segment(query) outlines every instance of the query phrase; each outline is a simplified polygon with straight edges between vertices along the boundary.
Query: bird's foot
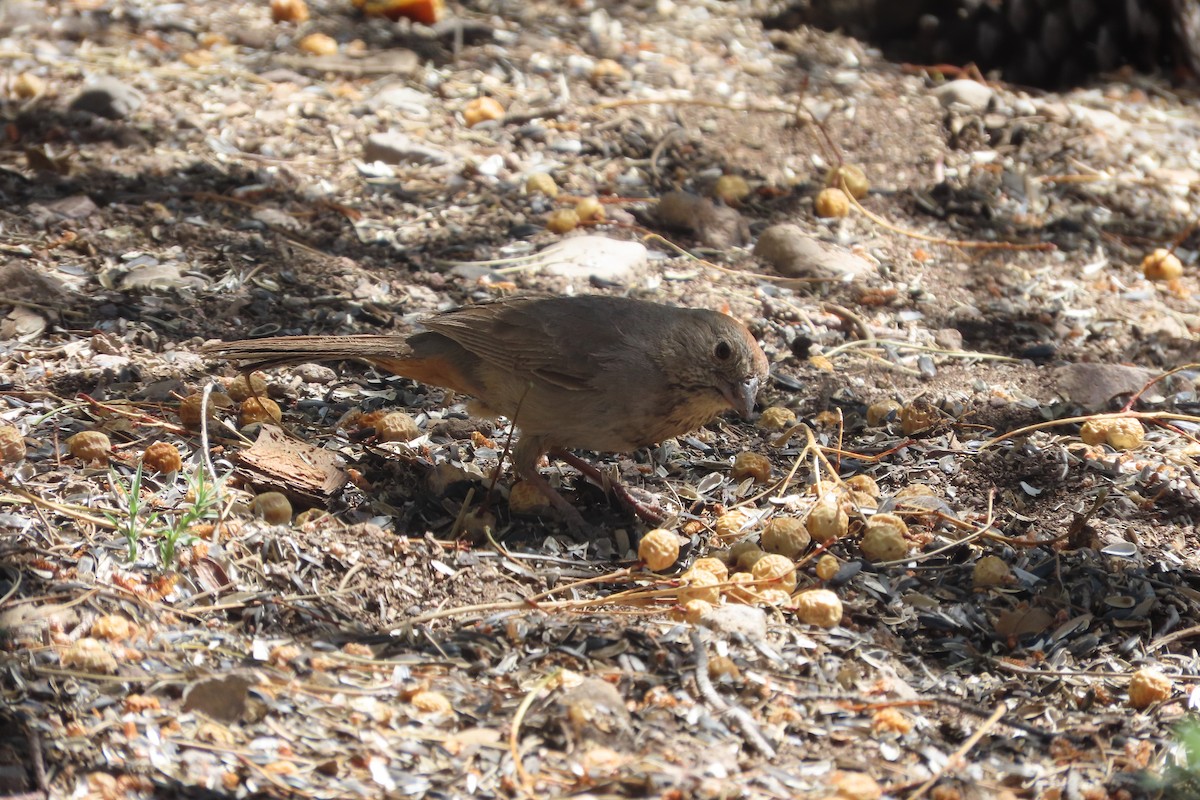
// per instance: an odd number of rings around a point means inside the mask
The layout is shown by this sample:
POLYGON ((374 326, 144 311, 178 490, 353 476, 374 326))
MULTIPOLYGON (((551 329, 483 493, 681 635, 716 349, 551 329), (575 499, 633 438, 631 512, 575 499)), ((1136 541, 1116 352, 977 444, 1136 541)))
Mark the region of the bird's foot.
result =
MULTIPOLYGON (((577 470, 593 483, 607 492, 612 492, 618 501, 646 523, 656 527, 660 525, 670 516, 658 505, 656 497, 650 504, 634 496, 632 489, 620 481, 605 475, 591 463, 567 451, 557 448, 550 451, 549 456, 563 461, 577 470)), ((653 498, 649 493, 644 493, 653 498)))

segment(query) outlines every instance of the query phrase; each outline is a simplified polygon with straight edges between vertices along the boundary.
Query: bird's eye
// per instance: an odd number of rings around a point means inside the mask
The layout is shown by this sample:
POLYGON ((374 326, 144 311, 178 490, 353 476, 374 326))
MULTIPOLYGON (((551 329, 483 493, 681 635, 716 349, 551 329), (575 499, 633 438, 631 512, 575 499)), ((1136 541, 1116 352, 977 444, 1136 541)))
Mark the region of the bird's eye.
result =
POLYGON ((732 355, 732 349, 729 343, 724 340, 720 340, 716 345, 714 351, 715 358, 720 361, 727 361, 732 355))

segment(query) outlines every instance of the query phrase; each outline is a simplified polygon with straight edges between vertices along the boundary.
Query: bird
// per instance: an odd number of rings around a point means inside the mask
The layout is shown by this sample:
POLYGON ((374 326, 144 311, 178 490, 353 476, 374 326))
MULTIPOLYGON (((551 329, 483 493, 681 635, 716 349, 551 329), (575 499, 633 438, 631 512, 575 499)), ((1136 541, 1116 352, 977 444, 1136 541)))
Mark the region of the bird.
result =
MULTIPOLYGON (((203 347, 205 355, 235 361, 247 370, 318 361, 362 360, 391 373, 473 397, 468 410, 479 416, 508 418, 520 432, 512 457, 515 473, 538 489, 574 531, 588 528, 581 515, 537 470, 542 456, 556 456, 597 480, 599 472, 569 451, 627 452, 693 431, 731 409, 746 418, 752 415, 758 392, 768 375, 768 359, 748 328, 733 317, 713 310, 685 308, 621 296, 583 295, 575 296, 513 296, 446 311, 424 320, 420 331, 407 334, 305 335, 211 342, 203 347)), ((628 503, 629 493, 617 492, 628 503)))

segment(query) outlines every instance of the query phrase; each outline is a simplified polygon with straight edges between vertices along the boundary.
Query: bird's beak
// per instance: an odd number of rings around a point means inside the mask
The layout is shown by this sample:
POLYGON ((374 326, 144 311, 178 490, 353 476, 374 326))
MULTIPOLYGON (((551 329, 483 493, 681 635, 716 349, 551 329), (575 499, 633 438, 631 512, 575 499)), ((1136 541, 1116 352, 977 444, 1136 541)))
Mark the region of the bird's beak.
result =
POLYGON ((755 376, 751 376, 736 384, 725 386, 722 393, 733 409, 743 418, 750 418, 754 409, 761 380, 755 376))

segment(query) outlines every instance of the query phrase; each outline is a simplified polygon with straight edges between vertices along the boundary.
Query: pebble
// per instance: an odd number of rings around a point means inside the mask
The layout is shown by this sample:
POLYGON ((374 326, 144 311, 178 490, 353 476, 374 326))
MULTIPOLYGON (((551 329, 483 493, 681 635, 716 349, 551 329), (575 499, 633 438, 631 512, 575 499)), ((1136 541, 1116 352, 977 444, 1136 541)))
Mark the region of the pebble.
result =
POLYGON ((769 227, 762 232, 752 254, 786 277, 819 277, 850 281, 874 272, 875 268, 870 262, 843 249, 823 242, 809 235, 797 225, 784 223, 769 227))
POLYGON ((371 134, 364 147, 363 157, 368 163, 381 162, 388 164, 429 164, 440 165, 450 162, 450 157, 445 152, 415 140, 405 134, 393 131, 371 134))
POLYGON ((1108 410, 1110 402, 1114 397, 1138 391, 1159 373, 1155 371, 1114 364, 1079 363, 1062 366, 1053 371, 1054 387, 1058 394, 1070 402, 1077 404, 1087 411, 1108 410))
POLYGON ((933 95, 943 107, 947 108, 955 104, 966 106, 974 111, 981 112, 986 110, 993 99, 994 91, 985 85, 975 81, 966 79, 961 79, 949 82, 932 90, 933 95))
POLYGON ((337 374, 335 370, 323 364, 308 363, 298 365, 293 369, 293 373, 303 381, 308 383, 325 384, 329 384, 336 380, 337 374))
POLYGON ((753 606, 739 604, 719 606, 704 614, 700 623, 714 631, 730 635, 741 635, 751 642, 761 641, 765 639, 767 631, 766 614, 763 609, 753 606))
POLYGON ((144 100, 142 93, 113 77, 105 76, 96 79, 83 87, 70 101, 68 107, 73 111, 82 111, 109 119, 117 120, 125 118, 140 108, 144 100))

